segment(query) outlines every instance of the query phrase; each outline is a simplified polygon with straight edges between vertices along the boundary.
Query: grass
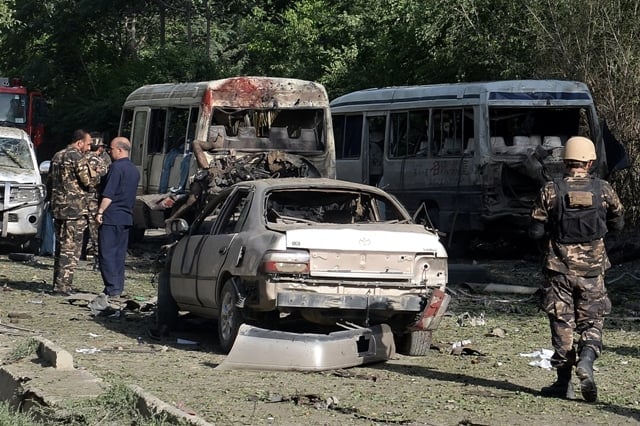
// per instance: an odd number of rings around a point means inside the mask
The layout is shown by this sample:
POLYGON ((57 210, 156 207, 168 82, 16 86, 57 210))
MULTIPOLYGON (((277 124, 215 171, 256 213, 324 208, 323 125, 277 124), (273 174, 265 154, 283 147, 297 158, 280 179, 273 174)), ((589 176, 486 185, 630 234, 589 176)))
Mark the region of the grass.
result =
POLYGON ((36 426, 41 424, 36 421, 32 415, 18 412, 14 409, 6 402, 0 402, 0 426, 36 426))
POLYGON ((138 396, 128 387, 122 383, 115 383, 105 393, 95 399, 63 404, 57 407, 43 407, 39 409, 34 409, 30 415, 21 414, 9 409, 0 410, 0 426, 9 425, 67 425, 74 426, 97 425, 121 425, 154 426, 174 425, 177 423, 169 421, 164 415, 155 415, 150 418, 144 416, 137 408, 138 396), (47 419, 42 423, 38 423, 35 419, 47 419))
POLYGON ((12 363, 28 357, 34 355, 38 349, 39 343, 36 339, 32 338, 28 338, 30 339, 25 339, 19 342, 13 350, 6 356, 5 361, 7 363, 12 363))

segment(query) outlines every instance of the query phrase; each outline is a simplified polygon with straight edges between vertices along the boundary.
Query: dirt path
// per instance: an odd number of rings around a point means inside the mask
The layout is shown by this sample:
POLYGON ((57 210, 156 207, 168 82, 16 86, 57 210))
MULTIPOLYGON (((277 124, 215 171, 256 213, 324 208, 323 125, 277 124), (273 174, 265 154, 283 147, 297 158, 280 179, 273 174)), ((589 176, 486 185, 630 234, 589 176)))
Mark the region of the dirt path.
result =
MULTIPOLYGON (((609 286, 615 309, 605 331, 605 353, 597 363, 597 378, 601 399, 598 404, 549 399, 538 396, 538 390, 554 380, 554 372, 528 365, 531 359, 518 355, 549 347, 548 323, 537 311, 534 298, 520 295, 474 295, 463 287, 456 286, 451 312, 434 336, 434 348, 427 358, 397 356, 389 362, 346 370, 316 373, 236 371, 214 370, 224 357, 217 349, 214 324, 202 321, 182 321, 182 328, 160 342, 149 339, 147 331, 153 324, 153 311, 125 311, 118 317, 94 317, 86 306, 69 304, 61 298, 48 295, 52 272, 52 258, 40 258, 34 263, 18 263, 0 254, 0 321, 29 330, 55 342, 72 353, 79 368, 85 368, 110 382, 134 383, 160 398, 217 424, 343 425, 400 424, 434 425, 477 424, 640 424, 640 338, 636 316, 640 309, 634 263, 613 268, 608 278, 616 280, 609 286), (467 355, 450 355, 451 343, 464 340, 472 341, 467 355), (499 327, 507 334, 503 337, 486 336, 499 327), (195 341, 197 345, 178 345, 177 338, 195 341), (472 326, 480 314, 484 314, 485 324, 472 326), (93 348, 100 349, 92 354, 75 352, 93 348)), ((153 297, 152 270, 153 254, 143 252, 128 259, 126 292, 140 302, 153 297)), ((497 282, 534 285, 539 278, 536 264, 519 260, 490 263, 490 278, 497 282)), ((86 262, 76 273, 76 285, 86 291, 99 293, 102 281, 86 262)), ((19 341, 32 333, 26 332, 23 337, 0 332, 0 357, 19 341)))

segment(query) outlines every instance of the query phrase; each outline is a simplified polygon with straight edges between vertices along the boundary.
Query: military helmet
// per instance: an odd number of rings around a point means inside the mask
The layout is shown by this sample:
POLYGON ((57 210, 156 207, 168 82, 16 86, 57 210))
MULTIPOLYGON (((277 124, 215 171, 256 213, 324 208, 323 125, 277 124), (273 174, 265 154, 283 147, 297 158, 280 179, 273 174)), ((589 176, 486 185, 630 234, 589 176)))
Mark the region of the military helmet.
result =
POLYGON ((107 146, 104 142, 102 137, 93 137, 90 146, 91 151, 96 151, 101 147, 105 147, 107 146))
POLYGON ((586 162, 592 160, 597 160, 594 143, 588 138, 580 136, 575 136, 568 139, 565 146, 563 160, 570 160, 586 162))

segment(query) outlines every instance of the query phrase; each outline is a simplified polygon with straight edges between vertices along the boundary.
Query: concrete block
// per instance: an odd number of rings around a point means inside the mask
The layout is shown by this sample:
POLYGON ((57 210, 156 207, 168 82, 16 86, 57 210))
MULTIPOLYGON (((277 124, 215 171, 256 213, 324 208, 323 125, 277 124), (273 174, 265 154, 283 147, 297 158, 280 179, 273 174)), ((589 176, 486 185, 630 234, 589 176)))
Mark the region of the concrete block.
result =
POLYGON ((54 343, 42 337, 36 337, 35 339, 40 342, 37 350, 38 356, 53 367, 59 370, 74 370, 73 358, 71 354, 54 343))
POLYGON ((130 389, 139 397, 136 406, 137 410, 145 417, 150 418, 155 414, 164 415, 166 420, 171 423, 181 424, 184 423, 197 426, 214 426, 214 424, 208 422, 199 416, 185 412, 172 405, 168 404, 154 396, 138 386, 134 385, 129 385, 130 389))

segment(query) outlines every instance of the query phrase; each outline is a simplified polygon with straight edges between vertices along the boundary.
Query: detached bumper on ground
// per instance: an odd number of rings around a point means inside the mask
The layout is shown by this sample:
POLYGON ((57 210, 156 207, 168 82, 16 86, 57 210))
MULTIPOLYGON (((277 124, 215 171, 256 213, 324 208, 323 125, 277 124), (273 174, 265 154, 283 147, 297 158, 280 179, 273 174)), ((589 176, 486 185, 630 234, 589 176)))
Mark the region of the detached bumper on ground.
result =
POLYGON ((227 357, 216 369, 283 370, 306 371, 319 371, 345 368, 388 360, 396 353, 392 330, 388 325, 382 324, 367 328, 359 328, 326 334, 295 333, 262 329, 244 324, 240 328, 235 342, 227 357))

